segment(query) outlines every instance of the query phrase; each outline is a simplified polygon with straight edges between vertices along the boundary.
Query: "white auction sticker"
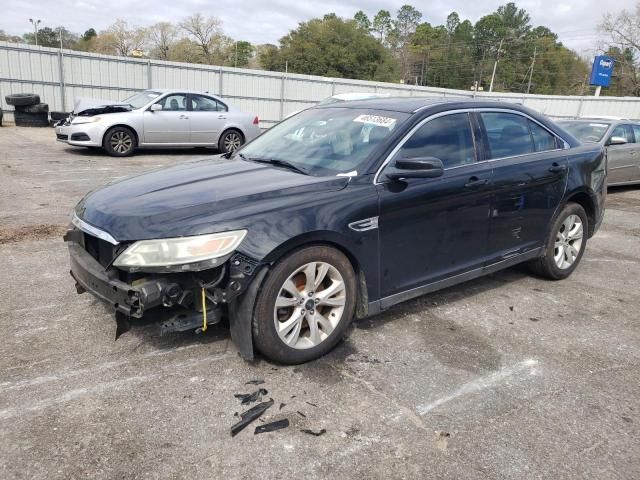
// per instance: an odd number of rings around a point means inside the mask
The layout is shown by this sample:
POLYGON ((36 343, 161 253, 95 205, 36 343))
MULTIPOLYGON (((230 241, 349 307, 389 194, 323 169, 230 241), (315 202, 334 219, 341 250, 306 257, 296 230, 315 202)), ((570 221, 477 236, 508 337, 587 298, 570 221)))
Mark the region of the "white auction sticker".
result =
POLYGON ((357 117, 353 120, 354 122, 370 124, 383 127, 390 128, 396 123, 396 119, 388 117, 373 115, 364 114, 357 117))

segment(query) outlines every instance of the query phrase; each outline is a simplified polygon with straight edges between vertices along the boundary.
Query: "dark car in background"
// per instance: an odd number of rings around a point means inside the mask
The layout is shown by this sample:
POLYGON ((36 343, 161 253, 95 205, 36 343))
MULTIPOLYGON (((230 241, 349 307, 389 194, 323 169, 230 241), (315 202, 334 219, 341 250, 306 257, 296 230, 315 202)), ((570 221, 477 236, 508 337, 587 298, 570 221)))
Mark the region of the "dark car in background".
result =
POLYGON ((640 123, 622 119, 600 118, 580 118, 582 119, 558 121, 559 125, 580 140, 586 142, 595 142, 600 144, 606 149, 608 168, 608 186, 615 186, 636 184, 640 183, 640 123))
POLYGON ((199 160, 121 180, 90 193, 74 208, 73 227, 66 234, 71 260, 71 272, 79 293, 88 291, 111 306, 122 320, 170 312, 169 326, 175 329, 202 328, 228 317, 232 338, 245 358, 253 358, 255 346, 264 356, 282 363, 301 363, 327 353, 342 337, 352 319, 377 313, 403 301, 526 261, 537 274, 555 280, 567 278, 579 264, 587 242, 602 222, 606 189, 604 148, 594 143, 583 144, 539 114, 519 105, 494 102, 414 98, 388 98, 314 107, 276 125, 231 156, 199 160))

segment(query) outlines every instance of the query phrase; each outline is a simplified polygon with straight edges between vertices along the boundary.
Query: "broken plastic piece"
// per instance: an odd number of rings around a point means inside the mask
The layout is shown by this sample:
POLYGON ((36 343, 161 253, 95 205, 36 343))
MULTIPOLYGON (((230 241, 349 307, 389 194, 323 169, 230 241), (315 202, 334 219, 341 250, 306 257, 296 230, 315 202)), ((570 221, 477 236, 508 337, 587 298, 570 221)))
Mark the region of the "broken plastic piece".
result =
POLYGON ((234 397, 240 399, 242 405, 247 405, 256 401, 261 400, 262 396, 268 394, 268 390, 261 388, 256 391, 252 393, 248 394, 235 394, 234 397))
POLYGON ((131 326, 130 317, 127 315, 117 310, 115 314, 116 325, 116 329, 115 340, 117 340, 123 334, 130 330, 131 326))
POLYGON ((254 379, 244 383, 247 385, 251 384, 254 385, 258 385, 263 384, 266 382, 262 379, 254 379))
POLYGON ((255 429, 254 434, 266 433, 286 428, 290 426, 289 420, 287 418, 258 426, 255 429))
POLYGON ((306 418, 306 415, 299 411, 297 411, 297 414, 304 418, 306 418))
POLYGON ((270 399, 269 401, 260 403, 245 412, 240 414, 241 420, 235 424, 231 428, 231 436, 233 437, 241 431, 247 426, 262 415, 264 412, 274 404, 274 400, 270 399))
POLYGON ((280 403, 279 410, 283 410, 281 409, 283 408, 287 405, 284 403, 280 403))
POLYGON ((306 401, 304 402, 314 407, 317 407, 317 404, 311 403, 313 402, 306 401))
POLYGON ((326 433, 326 429, 323 428, 317 432, 310 429, 301 429, 301 433, 302 432, 315 436, 320 436, 326 433))

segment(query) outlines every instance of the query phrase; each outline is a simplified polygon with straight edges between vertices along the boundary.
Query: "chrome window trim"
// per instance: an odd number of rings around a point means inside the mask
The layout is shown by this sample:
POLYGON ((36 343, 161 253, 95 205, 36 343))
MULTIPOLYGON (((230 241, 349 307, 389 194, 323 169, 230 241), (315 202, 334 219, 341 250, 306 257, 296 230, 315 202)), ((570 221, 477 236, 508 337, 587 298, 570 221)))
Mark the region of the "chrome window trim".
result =
MULTIPOLYGON (((444 116, 461 113, 476 113, 489 112, 510 113, 522 116, 537 124, 563 143, 563 147, 539 152, 533 152, 525 154, 496 158, 480 161, 471 164, 461 165, 445 168, 445 171, 472 165, 503 160, 511 158, 516 158, 535 154, 566 150, 571 146, 561 137, 531 116, 523 112, 506 108, 486 107, 478 107, 476 108, 468 108, 451 110, 434 114, 422 120, 407 133, 390 153, 378 169, 374 177, 373 184, 378 185, 383 184, 379 180, 381 174, 384 169, 401 148, 416 131, 429 121, 444 116)), ((473 134, 473 124, 471 126, 473 134)), ((478 158, 477 151, 476 152, 476 158, 478 158)))
POLYGON ((71 222, 79 229, 87 233, 110 243, 118 246, 119 242, 113 238, 110 234, 91 225, 79 218, 74 211, 71 222))

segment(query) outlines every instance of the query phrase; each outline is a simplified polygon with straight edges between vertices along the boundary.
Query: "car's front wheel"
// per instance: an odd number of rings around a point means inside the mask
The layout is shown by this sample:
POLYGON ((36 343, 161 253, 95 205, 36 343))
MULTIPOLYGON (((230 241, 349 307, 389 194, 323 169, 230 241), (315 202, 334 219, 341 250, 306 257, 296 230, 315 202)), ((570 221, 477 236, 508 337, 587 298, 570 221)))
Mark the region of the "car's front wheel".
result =
POLYGON ((325 246, 311 246, 297 250, 278 261, 267 276, 257 299, 253 322, 254 341, 257 348, 263 355, 278 362, 288 364, 298 364, 317 358, 331 350, 341 338, 352 319, 356 302, 356 279, 350 260, 338 250, 325 246))
POLYGON ((578 265, 584 253, 587 241, 588 223, 588 218, 582 206, 576 203, 568 203, 558 214, 551 229, 543 256, 531 262, 530 266, 534 273, 553 280, 560 280, 568 277, 578 265))
POLYGON ((103 140, 103 147, 110 156, 123 157, 132 155, 136 146, 136 138, 132 130, 126 127, 114 127, 107 131, 103 140))

